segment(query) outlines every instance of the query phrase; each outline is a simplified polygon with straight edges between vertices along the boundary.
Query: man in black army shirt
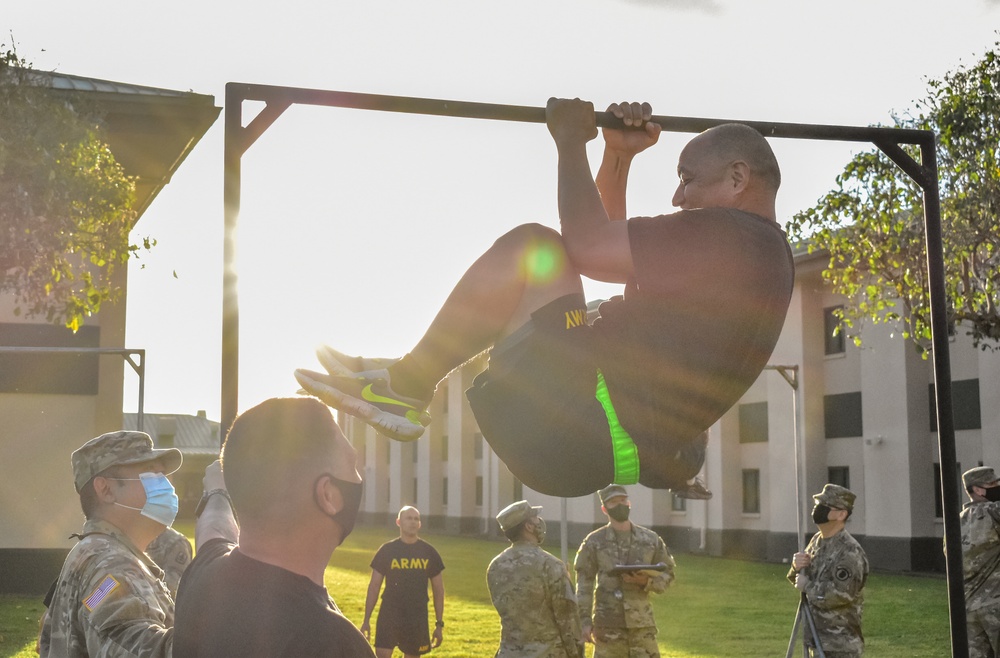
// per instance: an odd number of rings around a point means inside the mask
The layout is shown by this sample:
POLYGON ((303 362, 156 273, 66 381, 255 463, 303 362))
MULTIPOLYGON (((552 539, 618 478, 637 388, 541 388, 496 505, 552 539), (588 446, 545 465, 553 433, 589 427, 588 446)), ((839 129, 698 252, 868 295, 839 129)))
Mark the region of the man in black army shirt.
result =
POLYGON ((442 575, 444 564, 436 549, 417 535, 421 526, 419 509, 408 505, 398 511, 396 523, 400 532, 399 538, 381 545, 371 562, 372 573, 366 598, 365 615, 360 630, 367 638, 370 634, 370 619, 383 582, 385 587, 379 612, 375 641, 377 658, 391 658, 394 648, 398 646, 406 658, 415 658, 440 645, 443 638, 444 589, 442 575), (436 622, 432 641, 428 632, 427 596, 428 580, 432 588, 436 622))

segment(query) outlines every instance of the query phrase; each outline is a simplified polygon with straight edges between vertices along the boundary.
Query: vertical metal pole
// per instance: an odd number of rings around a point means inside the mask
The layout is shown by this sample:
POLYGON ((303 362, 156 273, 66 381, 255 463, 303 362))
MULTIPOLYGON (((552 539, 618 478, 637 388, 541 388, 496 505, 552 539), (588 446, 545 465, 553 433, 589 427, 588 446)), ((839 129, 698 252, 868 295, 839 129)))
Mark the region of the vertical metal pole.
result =
POLYGON ((792 389, 793 415, 793 455, 795 463, 795 489, 797 533, 797 545, 800 552, 804 550, 804 526, 801 494, 806 489, 802 480, 804 469, 802 462, 802 449, 800 445, 799 400, 798 394, 800 382, 799 373, 800 365, 768 365, 763 369, 777 371, 792 389))
POLYGON ((236 265, 236 242, 237 226, 240 207, 242 139, 242 87, 231 83, 226 85, 224 155, 224 211, 225 215, 222 320, 221 399, 220 403, 221 423, 220 441, 224 439, 238 412, 239 334, 238 280, 236 265))
MULTIPOLYGON (((804 473, 799 426, 799 366, 768 365, 765 369, 776 370, 786 381, 792 389, 793 415, 793 449, 795 464, 796 533, 798 552, 804 551, 805 546, 803 512, 801 495, 805 488, 805 484, 802 480, 804 473)), ((804 592, 800 594, 800 600, 786 654, 786 658, 792 658, 795 648, 795 641, 799 628, 803 629, 802 640, 803 656, 809 656, 809 637, 813 640, 817 655, 821 658, 825 655, 814 623, 806 596, 804 592), (806 626, 801 625, 803 617, 808 621, 806 626), (804 631, 807 627, 809 631, 809 635, 804 631)))
POLYGON ((921 144, 922 164, 928 173, 923 189, 925 232, 935 383, 945 542, 952 648, 953 658, 969 658, 968 647, 959 512, 960 505, 952 401, 950 356, 947 323, 947 299, 945 287, 942 235, 935 142, 921 144))
POLYGON ((797 512, 796 516, 797 524, 797 544, 799 553, 805 550, 804 530, 805 525, 803 518, 802 493, 805 489, 804 476, 804 466, 802 462, 803 450, 800 444, 799 417, 799 402, 798 387, 799 381, 797 376, 792 387, 793 409, 793 424, 794 456, 796 463, 796 470, 795 493, 797 512))
POLYGON ((140 358, 137 373, 139 377, 138 392, 137 430, 144 431, 144 396, 145 374, 145 351, 140 349, 139 354, 140 358))
POLYGON ((561 516, 560 532, 561 546, 561 558, 564 563, 568 564, 568 530, 567 526, 568 518, 568 504, 566 498, 560 498, 561 516))
POLYGON ((491 516, 495 516, 496 512, 493 511, 492 496, 493 474, 493 458, 494 454, 491 448, 486 444, 485 439, 481 439, 483 445, 484 459, 484 482, 483 487, 484 491, 483 518, 483 534, 488 536, 491 528, 491 516))

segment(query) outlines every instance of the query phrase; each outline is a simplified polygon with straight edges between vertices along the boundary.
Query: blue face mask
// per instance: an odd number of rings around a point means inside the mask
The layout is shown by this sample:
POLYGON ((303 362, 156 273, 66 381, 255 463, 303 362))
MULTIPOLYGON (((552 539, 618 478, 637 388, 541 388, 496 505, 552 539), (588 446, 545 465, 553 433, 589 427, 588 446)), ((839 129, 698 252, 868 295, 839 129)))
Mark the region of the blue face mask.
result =
POLYGON ((130 509, 137 510, 143 515, 165 526, 171 526, 178 513, 179 501, 173 486, 163 473, 143 473, 137 478, 106 478, 116 480, 138 480, 142 483, 146 496, 146 502, 142 508, 127 506, 117 502, 114 504, 130 509))

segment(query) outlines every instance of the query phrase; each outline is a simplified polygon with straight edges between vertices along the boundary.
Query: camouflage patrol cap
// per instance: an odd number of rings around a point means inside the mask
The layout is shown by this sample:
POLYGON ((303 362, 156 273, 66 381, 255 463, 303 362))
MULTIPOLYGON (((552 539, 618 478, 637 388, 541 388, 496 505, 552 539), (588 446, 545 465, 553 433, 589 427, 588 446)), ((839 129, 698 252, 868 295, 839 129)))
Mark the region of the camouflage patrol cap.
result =
POLYGON ((502 532, 506 532, 531 518, 537 517, 539 512, 543 508, 540 506, 531 506, 525 499, 511 504, 506 507, 497 514, 496 519, 502 532))
POLYGON ((94 477, 111 466, 141 463, 162 459, 165 472, 174 472, 182 464, 182 455, 178 449, 154 449, 151 437, 147 433, 123 430, 104 434, 90 440, 72 453, 71 460, 73 469, 75 486, 77 493, 94 477))
POLYGON ((824 487, 821 493, 813 495, 814 501, 832 507, 852 511, 856 496, 855 494, 845 487, 828 483, 824 487))
POLYGON ((998 478, 993 468, 989 467, 981 466, 967 470, 962 476, 964 486, 967 491, 973 486, 981 486, 996 482, 998 478))
POLYGON ((602 505, 606 504, 607 501, 616 496, 629 496, 624 486, 616 484, 612 484, 602 489, 598 492, 602 505))

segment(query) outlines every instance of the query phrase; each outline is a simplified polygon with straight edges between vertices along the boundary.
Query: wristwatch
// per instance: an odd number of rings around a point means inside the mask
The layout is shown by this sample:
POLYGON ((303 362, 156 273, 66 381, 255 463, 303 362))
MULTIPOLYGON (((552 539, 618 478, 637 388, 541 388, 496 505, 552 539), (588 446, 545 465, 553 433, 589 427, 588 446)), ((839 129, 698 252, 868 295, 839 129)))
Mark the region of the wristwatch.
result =
POLYGON ((437 620, 435 627, 438 628, 443 628, 445 625, 443 621, 439 620, 438 622, 437 620))
POLYGON ((210 497, 217 494, 225 497, 231 509, 233 509, 232 500, 227 490, 222 488, 205 491, 196 508, 195 513, 196 518, 200 518, 205 508, 210 497))

